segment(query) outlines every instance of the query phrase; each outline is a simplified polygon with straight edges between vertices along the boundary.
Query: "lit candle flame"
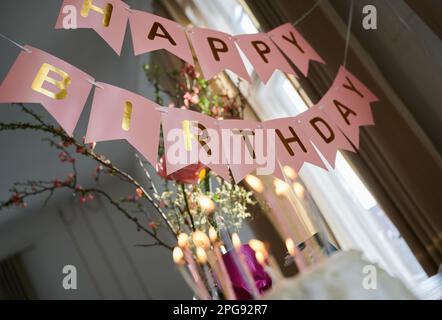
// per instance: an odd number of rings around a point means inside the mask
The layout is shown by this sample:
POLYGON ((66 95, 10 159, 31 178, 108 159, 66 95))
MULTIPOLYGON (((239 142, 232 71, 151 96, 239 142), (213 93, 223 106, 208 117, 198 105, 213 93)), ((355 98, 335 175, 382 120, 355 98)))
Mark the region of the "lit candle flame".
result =
POLYGON ((173 259, 174 263, 178 265, 182 265, 185 264, 184 254, 181 248, 179 247, 175 247, 173 250, 173 259))
POLYGON ((260 264, 264 266, 265 265, 266 265, 265 261, 265 257, 263 253, 259 251, 256 251, 255 254, 255 256, 257 260, 260 264))
POLYGON ((204 249, 200 247, 197 247, 196 250, 196 254, 198 263, 203 264, 205 264, 207 261, 207 255, 204 249))
POLYGON ((265 259, 268 255, 267 250, 265 245, 264 242, 261 241, 256 239, 253 239, 249 241, 249 246, 256 252, 260 252, 264 257, 265 259))
POLYGON ((217 232, 213 226, 212 225, 209 229, 209 237, 211 242, 214 243, 216 242, 218 237, 217 232))
POLYGON ((198 203, 204 212, 209 213, 213 212, 215 209, 215 205, 214 201, 207 196, 205 195, 200 195, 198 198, 198 203))
POLYGON ((245 178, 245 180, 250 187, 256 192, 260 193, 264 191, 264 186, 261 180, 255 176, 253 175, 247 175, 245 178))
POLYGON ((279 179, 275 179, 274 182, 275 192, 278 196, 283 195, 287 193, 289 189, 289 185, 285 182, 279 179))
POLYGON ((185 233, 180 233, 177 238, 178 244, 178 245, 180 248, 184 248, 187 247, 188 243, 188 239, 189 239, 188 235, 185 233))
POLYGON ((238 252, 240 249, 241 245, 241 241, 238 234, 236 232, 232 234, 232 242, 234 247, 238 252))
POLYGON ((210 246, 210 241, 207 235, 203 232, 199 230, 196 230, 192 235, 192 240, 194 244, 196 247, 200 247, 206 249, 208 249, 210 246))
POLYGON ((291 167, 289 166, 285 166, 283 167, 284 173, 288 178, 289 178, 293 180, 296 179, 297 175, 296 171, 291 167))
POLYGON ((291 256, 294 256, 296 252, 296 249, 294 241, 290 238, 287 238, 285 242, 286 246, 288 251, 291 256))
POLYGON ((295 193, 298 198, 303 199, 305 194, 305 190, 303 185, 301 183, 297 182, 296 181, 293 185, 293 188, 295 193))

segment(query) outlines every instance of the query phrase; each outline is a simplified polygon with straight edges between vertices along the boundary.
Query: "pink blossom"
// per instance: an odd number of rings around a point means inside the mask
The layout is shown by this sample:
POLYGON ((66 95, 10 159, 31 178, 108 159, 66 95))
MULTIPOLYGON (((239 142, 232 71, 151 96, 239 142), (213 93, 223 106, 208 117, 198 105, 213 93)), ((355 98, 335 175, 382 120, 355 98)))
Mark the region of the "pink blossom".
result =
POLYGON ((76 151, 77 153, 84 154, 85 152, 85 148, 83 147, 77 146, 76 151))
POLYGON ((190 100, 192 96, 191 95, 189 92, 186 92, 183 96, 184 99, 186 100, 190 100))
POLYGON ((20 205, 22 201, 20 196, 16 191, 16 194, 15 192, 11 198, 11 201, 17 206, 19 206, 20 205))
POLYGON ((197 104, 199 102, 199 98, 198 94, 193 94, 190 101, 194 104, 197 104))
POLYGON ((148 225, 151 229, 155 230, 158 229, 159 226, 157 222, 152 221, 148 223, 148 225))
POLYGON ((138 198, 142 198, 144 194, 142 189, 140 188, 136 188, 136 194, 138 198))

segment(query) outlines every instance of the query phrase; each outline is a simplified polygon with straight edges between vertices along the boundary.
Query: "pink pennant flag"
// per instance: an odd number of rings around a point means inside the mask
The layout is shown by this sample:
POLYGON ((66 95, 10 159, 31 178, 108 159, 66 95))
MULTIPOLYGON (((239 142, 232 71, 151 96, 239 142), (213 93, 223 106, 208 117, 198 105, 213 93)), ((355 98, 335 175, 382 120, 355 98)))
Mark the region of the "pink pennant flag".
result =
POLYGON ((160 106, 149 100, 141 96, 118 87, 103 83, 99 83, 95 91, 86 136, 86 143, 114 140, 121 139, 125 139, 147 159, 154 167, 157 162, 161 117, 161 113, 157 110, 160 106))
POLYGON ((90 76, 77 68, 58 58, 38 49, 28 46, 24 47, 31 52, 22 51, 16 60, 0 87, 0 103, 12 102, 33 103, 38 103, 42 104, 68 134, 72 135, 93 85, 87 81, 94 79, 90 76))
POLYGON ((310 139, 311 141, 331 165, 334 169, 337 150, 342 149, 350 151, 355 151, 349 142, 339 129, 327 115, 320 110, 318 106, 313 107, 294 118, 299 126, 310 139))
POLYGON ((284 181, 284 176, 281 170, 281 167, 288 166, 297 172, 299 171, 305 162, 308 162, 322 168, 326 168, 323 162, 307 136, 296 121, 296 117, 283 118, 267 121, 263 123, 264 128, 275 130, 275 151, 276 157, 280 164, 276 163, 274 175, 284 181))
POLYGON ((120 56, 125 35, 128 18, 130 14, 129 10, 129 6, 120 0, 64 0, 57 20, 55 28, 58 29, 83 28, 92 28, 103 38, 116 53, 120 56), (74 21, 76 21, 77 27, 73 26, 74 21), (73 12, 72 8, 75 8, 73 12))
POLYGON ((332 86, 334 90, 338 90, 344 95, 346 99, 361 99, 365 100, 370 103, 379 101, 378 97, 369 89, 356 77, 351 73, 344 67, 340 66, 338 73, 332 86))
POLYGON ((319 55, 302 36, 289 22, 274 29, 268 33, 275 43, 290 60, 294 63, 304 76, 308 75, 309 62, 312 60, 317 61, 321 63, 325 63, 323 59, 319 55))
POLYGON ((373 125, 374 121, 370 104, 372 102, 378 101, 378 98, 363 84, 354 76, 343 67, 341 66, 337 76, 331 87, 324 97, 317 104, 327 115, 342 131, 345 135, 354 145, 358 150, 359 146, 359 137, 360 126, 373 125))
POLYGON ((193 66, 194 62, 191 50, 183 27, 176 22, 142 11, 132 10, 132 13, 129 18, 135 55, 137 55, 161 49, 165 49, 193 66))
POLYGON ((236 45, 231 35, 218 31, 202 28, 193 28, 188 31, 192 44, 194 48, 205 79, 210 79, 225 69, 231 70, 244 79, 250 82, 250 78, 244 65, 236 45))
POLYGON ((163 132, 165 148, 167 176, 189 165, 200 162, 210 168, 221 177, 230 181, 230 176, 227 163, 224 159, 221 147, 220 134, 217 120, 197 112, 175 108, 167 108, 162 116, 163 132))
POLYGON ((264 33, 260 33, 256 34, 235 36, 234 38, 236 42, 252 64, 258 75, 265 85, 276 69, 295 75, 294 71, 286 59, 270 38, 268 34, 264 33))
POLYGON ((219 126, 222 132, 222 143, 224 153, 233 177, 236 183, 240 182, 248 174, 256 170, 267 169, 264 173, 262 171, 258 174, 270 174, 274 172, 275 165, 274 144, 267 142, 275 136, 273 135, 269 138, 267 134, 268 133, 260 122, 244 120, 236 120, 232 119, 219 121, 219 126), (267 147, 271 147, 270 151, 267 147))

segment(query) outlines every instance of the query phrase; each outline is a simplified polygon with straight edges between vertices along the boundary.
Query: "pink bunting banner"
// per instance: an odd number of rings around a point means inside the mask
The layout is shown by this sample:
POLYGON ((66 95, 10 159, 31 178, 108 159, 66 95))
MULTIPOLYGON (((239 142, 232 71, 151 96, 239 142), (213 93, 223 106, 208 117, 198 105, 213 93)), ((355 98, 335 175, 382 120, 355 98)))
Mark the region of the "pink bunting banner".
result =
POLYGON ((129 20, 132 33, 132 37, 135 55, 153 51, 155 50, 164 49, 168 51, 192 65, 194 65, 194 61, 184 28, 176 22, 142 11, 133 10, 129 20))
POLYGON ((92 87, 96 85, 86 137, 86 143, 119 139, 125 139, 131 144, 153 165, 157 164, 160 127, 162 122, 163 128, 167 174, 171 174, 190 165, 201 164, 210 168, 224 179, 239 182, 248 174, 256 170, 258 174, 274 174, 280 178, 284 177, 281 168, 288 166, 298 172, 306 161, 321 168, 326 168, 321 155, 334 167, 337 151, 342 150, 355 151, 359 146, 359 127, 374 124, 370 103, 379 100, 366 86, 342 66, 331 88, 318 104, 297 116, 262 122, 243 120, 219 120, 194 111, 162 107, 147 99, 132 92, 105 83, 97 82, 87 74, 73 66, 41 50, 26 45, 0 86, 0 103, 20 102, 41 103, 70 136, 72 135, 92 87))
POLYGON ((243 63, 237 47, 231 35, 221 32, 203 28, 193 28, 188 31, 191 41, 196 53, 203 74, 206 79, 209 79, 215 76, 223 70, 228 69, 234 72, 242 78, 248 81, 251 81, 249 75, 243 63))
POLYGON ((292 74, 295 74, 286 57, 301 71, 303 75, 307 76, 310 61, 324 62, 320 56, 297 30, 289 22, 267 33, 234 36, 210 29, 202 28, 186 28, 171 20, 166 19, 153 14, 132 9, 121 0, 64 0, 56 24, 57 29, 92 28, 120 55, 124 39, 127 22, 129 20, 131 28, 132 41, 135 55, 165 49, 193 66, 194 61, 187 35, 194 49, 205 79, 209 79, 227 69, 235 73, 245 80, 250 81, 250 77, 244 65, 236 45, 235 40, 250 61, 262 81, 266 83, 276 69, 292 74), (75 19, 76 27, 72 26, 75 19))
MULTIPOLYGON (((224 153, 233 177, 236 182, 240 181, 248 174, 254 171, 262 165, 267 158, 267 137, 263 126, 260 122, 244 120, 224 120, 217 122, 222 132, 222 148, 224 153)), ((274 148, 268 153, 274 153, 274 148)), ((274 169, 274 163, 273 161, 272 170, 274 169)))
POLYGON ((252 64, 259 77, 264 84, 266 84, 276 69, 295 75, 294 71, 286 59, 270 38, 268 34, 258 33, 259 34, 246 35, 242 35, 234 37, 236 42, 252 64))
POLYGON ((299 115, 295 119, 296 121, 304 132, 333 168, 335 167, 336 153, 341 149, 351 151, 355 151, 350 143, 337 127, 318 106, 315 106, 299 115))
POLYGON ((122 49, 128 19, 130 14, 129 10, 129 6, 120 0, 64 0, 56 23, 56 29, 80 28, 90 28, 95 30, 109 45, 119 56, 122 49))
POLYGON ((281 170, 281 167, 288 166, 297 172, 299 171, 305 162, 307 162, 325 169, 325 166, 317 152, 311 143, 309 137, 301 128, 296 117, 292 118, 283 118, 267 121, 263 123, 264 128, 275 130, 275 153, 279 162, 275 167, 274 175, 284 181, 284 176, 281 170))
POLYGON ((296 66, 300 70, 304 76, 308 76, 309 62, 312 61, 316 61, 321 63, 325 63, 319 55, 302 36, 289 22, 272 30, 268 33, 271 38, 282 51, 296 66))
POLYGON ((97 83, 97 87, 95 91, 86 136, 86 143, 105 141, 120 139, 125 139, 147 159, 150 163, 156 164, 158 156, 159 134, 161 119, 161 114, 158 110, 160 106, 145 98, 129 91, 104 83, 97 83))
POLYGON ((163 132, 166 154, 166 166, 168 175, 189 165, 200 162, 210 168, 216 173, 225 179, 230 180, 230 176, 227 165, 220 147, 220 134, 217 120, 197 112, 175 108, 165 108, 162 118, 163 132))
POLYGON ((92 77, 82 71, 58 58, 38 49, 29 46, 25 46, 26 51, 22 51, 16 60, 0 87, 0 103, 11 102, 34 103, 41 103, 46 109, 69 135, 72 135, 88 97, 92 87, 88 80, 93 81, 92 77))
POLYGON ((359 148, 359 126, 373 125, 374 121, 370 103, 378 101, 378 98, 361 82, 343 67, 341 66, 337 76, 330 89, 322 99, 318 103, 319 106, 327 115, 342 131, 349 140, 353 143, 356 148, 359 148))

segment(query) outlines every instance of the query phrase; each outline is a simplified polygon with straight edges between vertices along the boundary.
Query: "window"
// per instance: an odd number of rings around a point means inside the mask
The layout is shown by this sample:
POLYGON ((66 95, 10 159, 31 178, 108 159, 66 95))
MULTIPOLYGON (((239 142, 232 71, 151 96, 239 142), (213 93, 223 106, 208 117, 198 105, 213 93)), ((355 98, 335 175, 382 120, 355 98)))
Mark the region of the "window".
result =
MULTIPOLYGON (((317 206, 340 245, 342 249, 359 249, 372 261, 378 263, 389 273, 400 278, 409 286, 413 286, 427 277, 425 273, 396 228, 387 217, 369 191, 342 155, 338 154, 336 162, 336 168, 327 172, 308 164, 304 165, 299 174, 317 206)), ((296 83, 278 70, 265 86, 257 79, 256 74, 252 74, 253 84, 242 83, 241 89, 256 113, 262 121, 296 115, 308 109, 308 103, 302 93, 302 89, 296 83)), ((241 0, 220 0, 204 1, 200 0, 186 1, 179 1, 184 9, 187 16, 194 25, 208 27, 231 34, 252 33, 258 32, 258 25, 241 0)), ((226 72, 236 84, 237 80, 236 75, 228 71, 226 72)), ((253 72, 250 63, 244 59, 248 71, 253 72)))

